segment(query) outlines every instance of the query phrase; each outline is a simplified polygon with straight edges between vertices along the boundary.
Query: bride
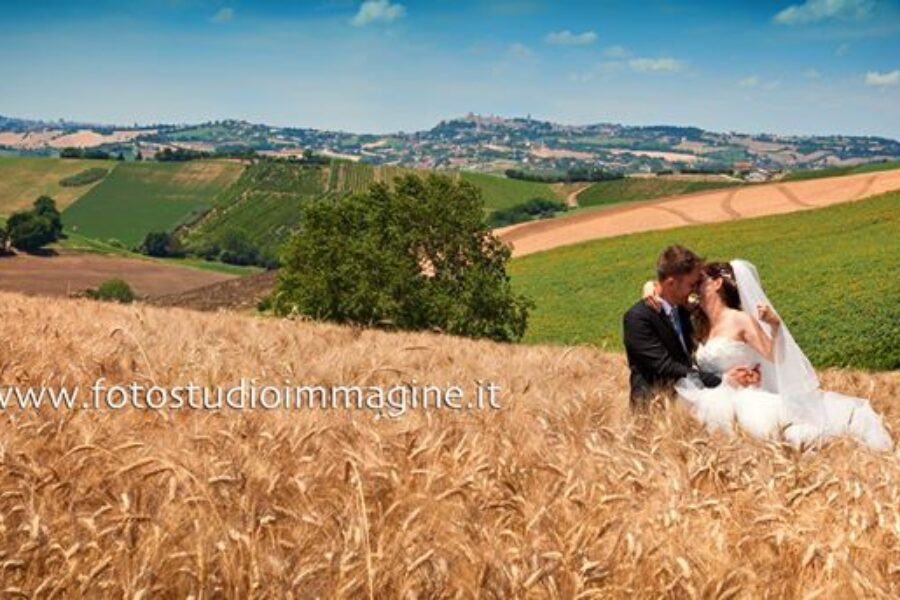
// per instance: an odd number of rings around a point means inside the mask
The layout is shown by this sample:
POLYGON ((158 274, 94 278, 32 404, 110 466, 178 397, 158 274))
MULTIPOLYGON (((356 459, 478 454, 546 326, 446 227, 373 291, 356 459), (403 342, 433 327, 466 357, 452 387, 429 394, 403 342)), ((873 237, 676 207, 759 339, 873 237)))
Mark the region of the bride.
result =
POLYGON ((885 450, 892 449, 892 441, 881 420, 866 400, 820 389, 815 371, 765 296, 755 267, 745 260, 735 260, 728 263, 712 263, 705 266, 700 286, 697 337, 701 342, 696 351, 696 359, 700 370, 723 373, 735 365, 760 364, 761 385, 750 387, 735 387, 724 381, 718 387, 705 388, 699 380, 689 377, 679 380, 674 386, 680 398, 710 430, 731 431, 733 422, 755 437, 766 438, 782 435, 787 442, 796 447, 812 444, 830 436, 851 435, 871 448, 885 450), (757 315, 750 312, 755 306, 757 315))

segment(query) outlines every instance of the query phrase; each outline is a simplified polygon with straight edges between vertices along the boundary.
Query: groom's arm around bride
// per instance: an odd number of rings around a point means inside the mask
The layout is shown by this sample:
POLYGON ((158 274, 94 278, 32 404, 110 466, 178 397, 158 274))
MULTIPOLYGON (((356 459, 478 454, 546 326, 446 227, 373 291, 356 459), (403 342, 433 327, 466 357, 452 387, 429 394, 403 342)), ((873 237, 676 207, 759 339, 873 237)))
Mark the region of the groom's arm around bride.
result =
MULTIPOLYGON (((701 371, 693 366, 694 340, 690 312, 687 308, 689 295, 695 291, 701 279, 703 260, 687 248, 675 245, 664 249, 657 260, 657 273, 660 291, 658 309, 641 300, 632 306, 623 317, 623 335, 630 372, 630 401, 633 409, 644 409, 654 394, 673 385, 679 379, 695 372, 706 387, 715 387, 721 383, 721 378, 715 374, 701 371)), ((746 385, 758 382, 758 374, 742 368, 741 372, 727 373, 737 384, 746 385)))
POLYGON ((692 362, 693 343, 688 341, 682 343, 679 337, 690 339, 691 330, 689 315, 680 306, 673 309, 680 312, 679 316, 685 336, 679 336, 663 310, 657 312, 641 299, 625 313, 623 321, 625 346, 630 372, 630 401, 633 409, 644 408, 649 399, 662 389, 669 388, 677 381, 693 372, 697 373, 705 386, 712 387, 719 385, 722 381, 717 375, 694 369, 692 362))

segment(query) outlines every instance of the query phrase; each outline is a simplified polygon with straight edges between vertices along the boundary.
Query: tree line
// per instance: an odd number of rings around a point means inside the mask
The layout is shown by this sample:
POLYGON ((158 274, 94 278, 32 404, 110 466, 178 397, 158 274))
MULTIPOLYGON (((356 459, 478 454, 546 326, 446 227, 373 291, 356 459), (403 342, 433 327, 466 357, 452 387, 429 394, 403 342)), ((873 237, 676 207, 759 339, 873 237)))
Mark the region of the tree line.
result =
POLYGON ((0 245, 4 254, 10 254, 13 248, 26 252, 33 253, 63 237, 63 227, 60 213, 56 207, 55 201, 48 196, 41 196, 33 204, 32 210, 17 212, 10 215, 0 233, 0 245))
POLYGON ((622 179, 624 174, 593 167, 575 167, 562 172, 550 172, 530 171, 518 169, 508 169, 504 172, 507 178, 544 183, 559 183, 592 182, 622 179))

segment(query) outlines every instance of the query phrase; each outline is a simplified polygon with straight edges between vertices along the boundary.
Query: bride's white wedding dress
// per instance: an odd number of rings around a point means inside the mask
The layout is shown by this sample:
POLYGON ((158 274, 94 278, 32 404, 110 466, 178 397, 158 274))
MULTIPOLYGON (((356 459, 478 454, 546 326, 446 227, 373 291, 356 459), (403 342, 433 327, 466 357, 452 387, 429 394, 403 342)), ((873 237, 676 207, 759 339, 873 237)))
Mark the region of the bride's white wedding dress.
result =
MULTIPOLYGON (((832 436, 851 435, 871 448, 885 450, 892 449, 892 441, 879 416, 866 400, 816 388, 803 396, 802 402, 788 400, 777 392, 768 391, 759 386, 745 387, 734 387, 725 381, 715 388, 705 388, 698 378, 682 378, 675 386, 681 400, 688 405, 694 415, 710 429, 732 432, 734 422, 751 435, 760 438, 782 437, 792 445, 811 444, 832 436)), ((696 358, 700 370, 722 374, 734 366, 762 364, 765 370, 770 364, 747 343, 723 337, 713 337, 697 347, 696 358)))

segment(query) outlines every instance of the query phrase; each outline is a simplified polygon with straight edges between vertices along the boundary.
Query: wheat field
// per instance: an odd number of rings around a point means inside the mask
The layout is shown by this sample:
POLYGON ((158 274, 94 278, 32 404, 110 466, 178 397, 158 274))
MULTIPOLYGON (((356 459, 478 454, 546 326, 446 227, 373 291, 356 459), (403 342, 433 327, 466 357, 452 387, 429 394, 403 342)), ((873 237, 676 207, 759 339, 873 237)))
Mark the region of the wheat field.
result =
MULTIPOLYGON (((243 376, 261 381, 390 386, 399 382, 472 385, 481 380, 501 385, 499 411, 413 411, 398 419, 380 418, 365 410, 235 411, 5 411, 0 421, 0 588, 8 597, 191 598, 456 598, 605 598, 610 597, 793 598, 900 597, 900 455, 874 452, 840 439, 802 455, 776 443, 708 435, 675 405, 638 419, 627 412, 627 380, 623 357, 587 347, 523 346, 451 338, 434 333, 392 333, 294 321, 139 306, 115 306, 74 299, 40 299, 5 293, 0 294, 0 372, 5 386, 87 386, 100 376, 111 384, 136 381, 171 386, 191 380, 212 386, 231 384, 243 376)), ((826 387, 871 398, 895 437, 900 433, 900 373, 823 372, 826 387)))

